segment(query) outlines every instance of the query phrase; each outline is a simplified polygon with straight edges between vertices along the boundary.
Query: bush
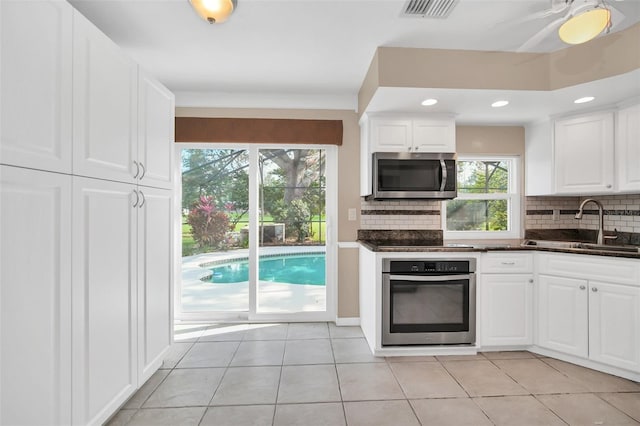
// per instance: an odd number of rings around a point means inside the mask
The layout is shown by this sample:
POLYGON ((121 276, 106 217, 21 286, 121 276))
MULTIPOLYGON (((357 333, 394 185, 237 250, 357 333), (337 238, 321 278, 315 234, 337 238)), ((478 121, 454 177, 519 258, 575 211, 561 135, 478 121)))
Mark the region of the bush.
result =
POLYGON ((211 196, 201 196, 198 201, 194 203, 187 217, 187 222, 191 227, 193 237, 200 248, 208 248, 213 249, 219 247, 221 243, 225 241, 225 237, 230 228, 230 224, 228 216, 223 212, 217 210, 211 196))
POLYGON ((297 236, 297 241, 302 242, 311 235, 310 225, 309 227, 310 212, 306 203, 300 199, 296 199, 291 202, 286 211, 285 221, 286 225, 294 231, 297 236))

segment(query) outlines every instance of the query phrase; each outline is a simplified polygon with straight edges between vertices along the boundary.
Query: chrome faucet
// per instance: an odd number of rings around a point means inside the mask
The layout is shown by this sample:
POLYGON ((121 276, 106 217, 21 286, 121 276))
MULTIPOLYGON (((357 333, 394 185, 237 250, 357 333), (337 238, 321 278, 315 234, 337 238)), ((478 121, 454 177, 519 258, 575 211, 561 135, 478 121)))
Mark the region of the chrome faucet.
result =
POLYGON ((574 219, 582 219, 583 211, 584 206, 588 203, 591 202, 595 203, 598 208, 599 224, 597 238, 597 244, 600 245, 604 244, 604 236, 603 232, 604 226, 604 212, 602 204, 598 201, 592 198, 588 198, 583 201, 580 206, 578 213, 577 212, 574 219))

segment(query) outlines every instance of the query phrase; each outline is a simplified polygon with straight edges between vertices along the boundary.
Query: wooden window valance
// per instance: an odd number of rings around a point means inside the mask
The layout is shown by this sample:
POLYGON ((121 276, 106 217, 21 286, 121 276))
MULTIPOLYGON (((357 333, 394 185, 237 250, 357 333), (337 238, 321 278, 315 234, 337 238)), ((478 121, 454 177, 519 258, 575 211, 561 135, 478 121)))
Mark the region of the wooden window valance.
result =
POLYGON ((198 142, 249 143, 298 144, 309 144, 342 145, 343 135, 343 124, 341 120, 286 119, 229 118, 213 118, 175 117, 175 142, 198 142))

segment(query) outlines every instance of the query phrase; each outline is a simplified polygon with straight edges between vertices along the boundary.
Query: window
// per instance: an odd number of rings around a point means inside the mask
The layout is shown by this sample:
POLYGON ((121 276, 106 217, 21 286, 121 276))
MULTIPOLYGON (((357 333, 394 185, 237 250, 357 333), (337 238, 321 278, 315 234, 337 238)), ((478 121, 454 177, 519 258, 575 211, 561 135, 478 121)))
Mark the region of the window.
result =
POLYGON ((442 214, 445 238, 520 238, 520 201, 518 173, 519 157, 459 157, 457 164, 457 186, 458 195, 456 199, 444 202, 442 214))

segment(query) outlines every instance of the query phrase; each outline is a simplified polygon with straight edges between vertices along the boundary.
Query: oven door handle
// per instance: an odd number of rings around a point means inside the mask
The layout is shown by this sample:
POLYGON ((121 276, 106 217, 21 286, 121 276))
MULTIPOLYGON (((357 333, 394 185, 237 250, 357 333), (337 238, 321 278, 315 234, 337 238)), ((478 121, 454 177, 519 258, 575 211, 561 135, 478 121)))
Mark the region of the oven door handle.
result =
POLYGON ((391 280, 401 281, 424 282, 435 282, 450 281, 467 280, 471 278, 471 275, 457 275, 435 276, 406 275, 390 275, 389 278, 391 280))

